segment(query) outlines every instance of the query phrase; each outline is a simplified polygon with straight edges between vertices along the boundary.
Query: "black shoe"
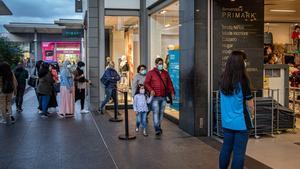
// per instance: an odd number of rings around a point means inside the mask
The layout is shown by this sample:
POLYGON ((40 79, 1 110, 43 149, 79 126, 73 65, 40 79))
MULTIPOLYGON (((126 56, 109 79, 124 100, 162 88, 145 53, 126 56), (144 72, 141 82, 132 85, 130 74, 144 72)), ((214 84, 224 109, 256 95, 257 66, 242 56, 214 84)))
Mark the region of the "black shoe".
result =
POLYGON ((161 135, 163 132, 163 130, 161 128, 160 131, 161 135))
POLYGON ((160 136, 161 135, 161 131, 156 131, 155 135, 158 136, 160 136))
POLYGON ((103 115, 104 114, 103 110, 100 110, 99 108, 98 113, 103 115))
POLYGON ((14 123, 16 121, 14 117, 13 116, 9 117, 11 118, 11 123, 14 123))

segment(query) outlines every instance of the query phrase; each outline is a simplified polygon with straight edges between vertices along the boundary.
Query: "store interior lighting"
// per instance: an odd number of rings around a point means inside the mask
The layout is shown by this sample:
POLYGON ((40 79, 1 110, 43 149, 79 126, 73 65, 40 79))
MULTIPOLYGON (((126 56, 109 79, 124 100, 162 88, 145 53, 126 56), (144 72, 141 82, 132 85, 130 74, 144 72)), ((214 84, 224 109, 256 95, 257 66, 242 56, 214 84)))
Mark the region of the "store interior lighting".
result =
POLYGON ((286 10, 274 9, 270 9, 270 12, 279 12, 290 13, 294 13, 297 11, 295 10, 286 10))
POLYGON ((168 12, 166 10, 162 10, 160 13, 160 14, 164 14, 168 12))

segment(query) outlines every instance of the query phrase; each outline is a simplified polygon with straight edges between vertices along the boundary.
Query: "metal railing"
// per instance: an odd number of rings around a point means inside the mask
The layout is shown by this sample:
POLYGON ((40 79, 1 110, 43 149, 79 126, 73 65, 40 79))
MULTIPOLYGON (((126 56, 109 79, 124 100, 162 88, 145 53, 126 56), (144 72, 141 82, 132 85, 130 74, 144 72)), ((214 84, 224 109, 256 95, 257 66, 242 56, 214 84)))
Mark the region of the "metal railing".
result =
MULTIPOLYGON (((254 127, 251 131, 250 134, 257 138, 261 135, 270 135, 274 136, 274 134, 279 134, 281 130, 294 129, 295 127, 295 113, 289 114, 285 114, 280 112, 280 103, 279 105, 280 89, 263 89, 259 91, 253 91, 254 101, 254 114, 253 123, 254 127), (285 125, 286 121, 282 121, 286 118, 282 118, 282 116, 287 117, 288 120, 293 120, 287 123, 290 125, 285 125), (286 128, 281 126, 291 126, 286 128)), ((223 138, 222 124, 221 120, 220 95, 219 91, 214 91, 212 95, 213 96, 212 109, 212 118, 211 122, 212 134, 223 138)))

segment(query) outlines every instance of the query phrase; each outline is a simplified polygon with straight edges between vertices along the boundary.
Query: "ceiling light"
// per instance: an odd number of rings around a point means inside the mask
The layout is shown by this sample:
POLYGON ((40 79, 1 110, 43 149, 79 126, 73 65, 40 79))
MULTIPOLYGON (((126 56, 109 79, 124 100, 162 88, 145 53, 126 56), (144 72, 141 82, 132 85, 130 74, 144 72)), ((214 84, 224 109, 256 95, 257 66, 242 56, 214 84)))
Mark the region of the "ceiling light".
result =
POLYGON ((166 10, 162 10, 160 13, 160 14, 164 14, 168 12, 166 10))
POLYGON ((170 24, 166 24, 165 26, 166 28, 172 26, 170 24))
POLYGON ((297 11, 295 10, 281 10, 275 9, 271 9, 270 12, 280 12, 293 13, 297 11))

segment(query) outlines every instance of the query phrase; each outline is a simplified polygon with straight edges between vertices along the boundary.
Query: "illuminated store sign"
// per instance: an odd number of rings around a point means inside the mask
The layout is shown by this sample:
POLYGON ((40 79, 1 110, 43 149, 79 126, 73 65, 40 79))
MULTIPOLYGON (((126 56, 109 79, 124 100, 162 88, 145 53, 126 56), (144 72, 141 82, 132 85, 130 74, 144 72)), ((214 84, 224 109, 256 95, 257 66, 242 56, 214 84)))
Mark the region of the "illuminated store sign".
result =
POLYGON ((254 83, 254 87, 262 89, 263 84, 262 80, 263 72, 263 57, 264 25, 264 0, 247 1, 241 0, 234 1, 228 0, 214 0, 214 16, 213 20, 214 30, 214 35, 213 39, 214 43, 214 88, 218 90, 218 81, 222 72, 225 68, 225 65, 232 51, 236 50, 240 50, 245 52, 248 56, 247 70, 251 78, 254 83))

